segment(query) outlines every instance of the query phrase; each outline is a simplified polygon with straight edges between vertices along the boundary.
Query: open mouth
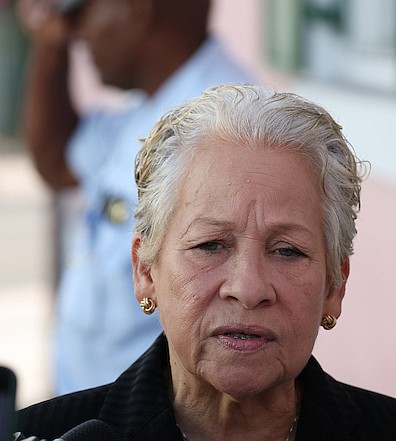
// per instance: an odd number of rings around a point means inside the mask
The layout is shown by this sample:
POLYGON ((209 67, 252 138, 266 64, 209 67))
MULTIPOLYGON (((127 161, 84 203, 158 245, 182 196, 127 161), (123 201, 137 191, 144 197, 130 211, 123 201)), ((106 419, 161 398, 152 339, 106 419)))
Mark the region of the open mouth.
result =
POLYGON ((235 339, 246 340, 251 339, 255 339, 260 338, 258 335, 254 334, 249 334, 241 332, 233 332, 224 334, 235 339))
POLYGON ((233 331, 229 330, 225 330, 217 335, 217 339, 219 343, 223 345, 227 348, 235 351, 247 353, 250 352, 250 353, 255 352, 264 348, 268 344, 274 341, 274 335, 271 331, 267 330, 262 330, 260 334, 252 332, 245 332, 241 330, 237 330, 233 331))

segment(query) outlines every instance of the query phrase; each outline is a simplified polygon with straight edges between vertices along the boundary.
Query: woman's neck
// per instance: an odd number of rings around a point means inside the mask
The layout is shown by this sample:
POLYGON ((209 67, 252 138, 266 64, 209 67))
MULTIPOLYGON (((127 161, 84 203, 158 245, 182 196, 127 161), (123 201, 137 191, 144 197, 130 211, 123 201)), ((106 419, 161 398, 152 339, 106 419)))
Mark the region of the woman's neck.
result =
POLYGON ((231 441, 235 440, 254 441, 287 441, 293 441, 295 434, 294 422, 298 412, 301 393, 293 381, 276 387, 271 390, 262 392, 254 396, 233 398, 229 395, 219 392, 208 384, 202 384, 194 378, 194 381, 174 382, 172 391, 173 403, 176 419, 180 429, 188 441, 231 441), (294 429, 290 435, 290 428, 294 429))

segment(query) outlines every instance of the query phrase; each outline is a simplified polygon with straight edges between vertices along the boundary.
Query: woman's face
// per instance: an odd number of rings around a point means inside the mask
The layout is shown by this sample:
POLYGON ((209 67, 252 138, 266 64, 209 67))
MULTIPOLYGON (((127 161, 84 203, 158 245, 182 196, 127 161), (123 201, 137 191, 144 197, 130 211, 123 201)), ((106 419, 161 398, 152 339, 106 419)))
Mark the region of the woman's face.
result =
MULTIPOLYGON (((136 293, 139 300, 145 296, 154 298, 158 306, 161 321, 169 342, 172 374, 185 382, 198 381, 236 397, 249 396, 293 380, 304 367, 311 353, 323 313, 339 316, 344 287, 331 292, 326 282, 326 253, 322 223, 321 199, 318 181, 302 156, 286 151, 251 150, 237 145, 211 142, 200 147, 181 186, 180 198, 170 221, 158 261, 147 271, 135 263, 136 293)), ((140 241, 134 242, 135 250, 140 241)))

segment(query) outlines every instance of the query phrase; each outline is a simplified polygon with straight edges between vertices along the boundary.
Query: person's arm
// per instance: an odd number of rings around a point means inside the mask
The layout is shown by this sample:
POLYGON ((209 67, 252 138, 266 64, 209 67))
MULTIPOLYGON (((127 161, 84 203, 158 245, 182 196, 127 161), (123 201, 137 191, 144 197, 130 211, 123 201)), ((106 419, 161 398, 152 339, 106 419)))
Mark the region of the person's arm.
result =
POLYGON ((28 0, 21 0, 19 6, 21 20, 32 37, 33 48, 31 56, 26 85, 23 113, 23 131, 38 171, 51 188, 57 190, 77 184, 77 180, 67 165, 65 153, 68 142, 78 122, 78 118, 71 101, 68 88, 68 71, 69 67, 68 48, 68 28, 65 18, 48 12, 43 7, 43 3, 50 5, 50 2, 40 2, 28 0))

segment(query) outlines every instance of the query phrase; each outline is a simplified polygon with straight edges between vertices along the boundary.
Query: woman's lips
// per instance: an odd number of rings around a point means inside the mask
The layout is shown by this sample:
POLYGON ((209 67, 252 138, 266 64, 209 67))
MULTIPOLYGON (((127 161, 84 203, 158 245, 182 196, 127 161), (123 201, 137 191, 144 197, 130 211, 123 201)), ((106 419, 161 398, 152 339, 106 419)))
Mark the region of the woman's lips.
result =
POLYGON ((277 337, 275 333, 269 329, 258 326, 242 325, 233 325, 217 328, 213 334, 213 337, 216 338, 219 343, 227 347, 238 351, 247 352, 255 351, 263 348, 268 344, 277 340, 277 337))

